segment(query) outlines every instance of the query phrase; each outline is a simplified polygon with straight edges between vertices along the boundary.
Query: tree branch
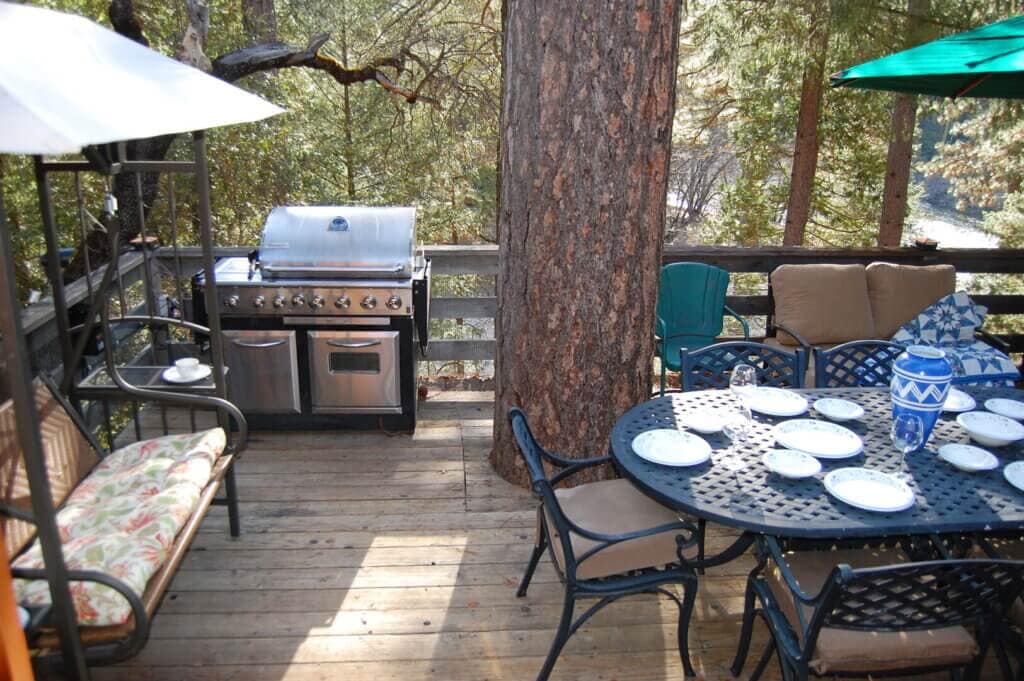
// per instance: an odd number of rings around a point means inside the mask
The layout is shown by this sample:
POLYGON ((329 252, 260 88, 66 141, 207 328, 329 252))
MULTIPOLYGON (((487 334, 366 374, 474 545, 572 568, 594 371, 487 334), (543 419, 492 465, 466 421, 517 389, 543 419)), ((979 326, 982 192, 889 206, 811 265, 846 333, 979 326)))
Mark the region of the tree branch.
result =
POLYGON ((313 37, 305 48, 279 42, 267 43, 243 48, 217 58, 212 64, 212 74, 228 82, 233 82, 251 74, 288 67, 306 67, 324 71, 333 77, 335 81, 342 85, 374 81, 390 92, 403 98, 409 103, 423 102, 436 107, 440 105, 439 101, 397 84, 383 72, 381 68, 390 67, 401 73, 404 66, 404 58, 400 55, 381 58, 363 67, 351 69, 347 68, 338 60, 321 49, 331 36, 327 32, 313 37))

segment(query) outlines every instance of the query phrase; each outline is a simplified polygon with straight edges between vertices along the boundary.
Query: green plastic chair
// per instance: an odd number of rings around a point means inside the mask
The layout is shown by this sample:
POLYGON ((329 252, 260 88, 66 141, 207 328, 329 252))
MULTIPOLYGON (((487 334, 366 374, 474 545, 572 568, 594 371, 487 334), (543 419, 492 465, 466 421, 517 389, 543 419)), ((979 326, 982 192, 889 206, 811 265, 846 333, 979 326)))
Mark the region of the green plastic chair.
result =
POLYGON ((665 393, 667 370, 680 371, 680 349, 694 350, 713 344, 723 329, 723 315, 727 314, 739 321, 743 328, 744 340, 749 340, 749 327, 747 322, 724 303, 730 279, 730 274, 721 268, 701 263, 683 262, 666 265, 661 269, 656 315, 656 334, 658 338, 658 352, 661 362, 660 395, 665 393))

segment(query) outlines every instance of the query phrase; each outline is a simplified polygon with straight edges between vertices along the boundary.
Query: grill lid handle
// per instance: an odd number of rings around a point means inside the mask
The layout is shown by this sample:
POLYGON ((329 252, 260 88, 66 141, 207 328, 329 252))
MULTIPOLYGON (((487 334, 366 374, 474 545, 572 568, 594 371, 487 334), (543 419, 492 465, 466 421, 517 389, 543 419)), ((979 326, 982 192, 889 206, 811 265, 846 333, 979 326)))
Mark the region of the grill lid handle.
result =
POLYGON ((374 340, 358 342, 351 342, 336 340, 327 340, 326 343, 331 346, 345 348, 365 348, 380 345, 382 341, 378 340, 374 340))
POLYGON ((246 342, 236 339, 232 339, 232 344, 241 347, 258 349, 275 347, 286 343, 288 339, 280 339, 271 341, 254 343, 246 342))

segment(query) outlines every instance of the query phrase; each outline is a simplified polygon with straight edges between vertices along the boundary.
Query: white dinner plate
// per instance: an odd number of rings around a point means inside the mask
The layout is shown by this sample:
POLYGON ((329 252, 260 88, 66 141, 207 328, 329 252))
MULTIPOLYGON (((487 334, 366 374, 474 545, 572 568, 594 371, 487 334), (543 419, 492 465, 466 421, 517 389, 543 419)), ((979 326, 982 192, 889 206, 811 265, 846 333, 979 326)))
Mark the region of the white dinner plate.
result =
POLYGON ((821 471, 821 465, 819 461, 810 455, 800 451, 784 449, 772 449, 765 453, 762 458, 764 465, 771 471, 786 478, 797 479, 813 476, 821 471))
POLYGON ((200 364, 195 374, 186 378, 182 376, 177 366, 172 366, 164 370, 161 375, 162 379, 170 383, 179 384, 188 384, 196 382, 205 378, 212 374, 212 368, 208 365, 200 364))
POLYGON ((960 413, 972 410, 976 407, 976 401, 972 396, 965 392, 955 388, 950 388, 948 395, 942 410, 947 412, 960 413))
POLYGON ((864 408, 854 402, 847 400, 835 398, 823 398, 815 401, 813 405, 816 411, 832 421, 840 422, 858 419, 864 415, 864 408))
POLYGON ((729 413, 723 409, 705 408, 683 414, 679 418, 680 423, 691 430, 703 434, 710 434, 720 432, 725 424, 729 413))
POLYGON ((903 511, 914 505, 914 493, 905 482, 893 476, 876 470, 851 467, 833 470, 824 477, 824 486, 831 495, 847 504, 864 510, 887 513, 903 511))
POLYGON ((986 450, 967 444, 952 443, 943 445, 938 450, 939 458, 949 463, 955 467, 966 472, 974 472, 992 470, 999 467, 999 461, 995 456, 986 450))
POLYGON ((1024 461, 1016 461, 1007 465, 1003 470, 1004 477, 1009 483, 1020 491, 1024 492, 1024 461))
POLYGON ((691 466, 701 464, 711 457, 711 447, 704 439, 692 433, 671 429, 655 429, 638 434, 632 441, 632 448, 637 455, 650 462, 670 466, 691 466))
POLYGON ((1024 402, 1002 398, 993 398, 985 401, 984 405, 987 410, 1002 416, 1017 420, 1024 420, 1024 402))
POLYGON ((744 393, 743 397, 746 404, 751 410, 770 416, 788 417, 795 416, 805 413, 808 408, 808 402, 803 396, 789 390, 771 387, 759 387, 744 393))
POLYGON ((777 444, 789 449, 795 449, 823 459, 840 459, 850 457, 860 453, 863 448, 862 440, 856 433, 842 426, 829 422, 811 419, 797 419, 778 424, 772 430, 772 434, 777 444))

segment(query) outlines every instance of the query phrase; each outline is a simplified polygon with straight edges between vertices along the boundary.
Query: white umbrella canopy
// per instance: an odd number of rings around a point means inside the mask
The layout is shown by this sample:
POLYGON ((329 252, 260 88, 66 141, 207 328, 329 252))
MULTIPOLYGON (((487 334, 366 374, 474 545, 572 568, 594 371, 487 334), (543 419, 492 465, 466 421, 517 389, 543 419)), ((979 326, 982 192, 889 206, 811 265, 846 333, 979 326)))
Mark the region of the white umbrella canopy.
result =
POLYGON ((80 16, 0 1, 0 153, 31 154, 77 153, 84 146, 184 132, 260 120, 285 111, 259 97, 141 45, 80 16))

